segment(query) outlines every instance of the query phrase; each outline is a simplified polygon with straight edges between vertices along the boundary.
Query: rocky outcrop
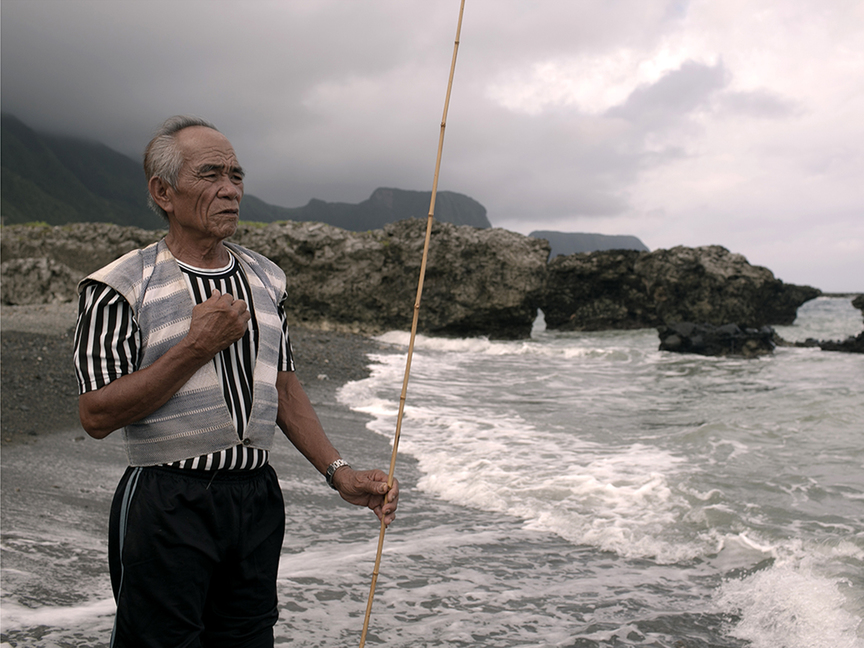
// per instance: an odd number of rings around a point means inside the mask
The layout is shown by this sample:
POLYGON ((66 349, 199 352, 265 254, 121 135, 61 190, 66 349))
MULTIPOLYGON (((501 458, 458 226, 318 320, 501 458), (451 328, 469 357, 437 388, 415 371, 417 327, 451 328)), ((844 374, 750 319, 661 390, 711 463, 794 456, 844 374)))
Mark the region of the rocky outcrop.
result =
MULTIPOLYGON (((768 269, 750 266, 744 258, 719 247, 671 249, 652 252, 617 250, 557 257, 548 263, 549 243, 501 229, 480 229, 435 221, 419 319, 419 331, 441 335, 527 338, 539 308, 543 309, 548 329, 589 330, 645 328, 685 321, 719 325, 744 321, 751 327, 792 322, 799 304, 820 294, 817 289, 782 284, 768 269)), ((273 259, 287 274, 291 320, 310 326, 367 333, 410 329, 425 234, 425 218, 395 222, 379 230, 352 232, 320 223, 281 222, 262 226, 241 223, 233 240, 273 259)), ((57 227, 10 226, 2 229, 3 302, 8 304, 74 300, 74 282, 129 251, 156 241, 166 233, 108 224, 75 224, 57 227)))
MULTIPOLYGON (((387 225, 383 230, 355 233, 319 223, 279 223, 260 228, 242 226, 232 239, 271 258, 287 273, 290 317, 306 324, 370 332, 410 329, 427 223, 416 218, 387 225)), ((487 336, 495 338, 520 338, 529 336, 544 284, 548 244, 501 229, 486 230, 434 222, 418 326, 421 332, 457 336, 487 336)))
MULTIPOLYGON (((5 263, 14 259, 47 258, 68 268, 80 278, 100 268, 129 251, 140 248, 160 239, 166 234, 166 230, 146 230, 134 227, 126 227, 105 223, 75 223, 61 226, 3 226, 0 242, 0 258, 5 263)), ((4 283, 7 278, 4 273, 4 283)))
POLYGON ((751 326, 793 324, 799 306, 820 295, 821 291, 810 287, 785 284, 764 267, 750 265, 742 255, 732 253, 719 245, 698 248, 676 247, 669 250, 659 250, 643 256, 637 264, 637 272, 646 279, 646 288, 656 306, 658 315, 664 322, 677 321, 698 321, 717 325, 733 322, 746 322, 751 326))
POLYGON ((546 288, 541 306, 548 329, 589 331, 613 329, 634 329, 655 327, 660 323, 655 307, 646 288, 644 278, 637 273, 636 264, 642 253, 636 251, 618 250, 556 257, 549 262, 546 288))
MULTIPOLYGON (((321 328, 368 333, 410 329, 425 235, 426 221, 414 219, 391 224, 380 230, 356 233, 319 223, 284 222, 261 226, 241 224, 232 240, 272 259, 285 271, 288 283, 289 317, 293 322, 321 328)), ((433 229, 418 325, 419 331, 441 335, 528 338, 543 291, 549 247, 546 243, 501 229, 485 230, 436 222, 433 229)), ((97 224, 37 228, 18 226, 3 228, 2 259, 49 259, 66 267, 75 280, 52 294, 51 299, 75 299, 74 282, 123 254, 159 239, 164 233, 97 224)), ((2 296, 6 304, 28 303, 49 298, 43 281, 31 281, 21 274, 22 287, 2 296)), ((20 268, 10 265, 2 278, 4 286, 20 268)))
POLYGON ((772 353, 775 347, 775 334, 772 328, 767 326, 756 328, 741 327, 735 323, 719 326, 683 322, 659 327, 658 332, 661 340, 659 349, 672 352, 689 353, 711 356, 740 356, 750 358, 772 353))
POLYGON ((74 300, 78 279, 75 272, 65 265, 45 257, 14 259, 0 264, 0 275, 2 275, 2 303, 24 305, 68 302, 74 300))
POLYGON ((548 328, 564 330, 602 330, 608 328, 636 328, 653 327, 673 322, 698 322, 718 326, 733 322, 745 322, 754 327, 776 324, 792 324, 800 305, 821 293, 815 288, 785 284, 766 268, 750 265, 743 256, 731 253, 720 245, 695 248, 679 247, 647 253, 631 251, 611 251, 558 257, 549 262, 549 277, 542 307, 548 328))
MULTIPOLYGON (((835 351, 855 353, 864 353, 864 330, 856 336, 850 336, 844 340, 840 341, 825 341, 815 342, 823 351, 835 351)), ((851 303, 864 314, 864 293, 854 298, 851 303)))
POLYGON ((845 340, 839 341, 824 341, 818 342, 818 346, 824 351, 836 351, 852 353, 864 353, 864 331, 858 335, 849 337, 845 340))

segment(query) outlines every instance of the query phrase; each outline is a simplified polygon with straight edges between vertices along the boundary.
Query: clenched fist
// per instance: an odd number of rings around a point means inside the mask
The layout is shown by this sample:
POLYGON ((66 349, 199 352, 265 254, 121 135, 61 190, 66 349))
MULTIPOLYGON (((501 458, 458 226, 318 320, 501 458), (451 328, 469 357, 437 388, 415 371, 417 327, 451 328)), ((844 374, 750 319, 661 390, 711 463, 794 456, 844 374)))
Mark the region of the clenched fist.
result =
POLYGON ((204 302, 193 308, 191 325, 186 339, 198 350, 212 357, 238 340, 245 334, 251 316, 246 303, 242 300, 235 300, 230 293, 222 294, 217 290, 213 290, 210 297, 204 302))

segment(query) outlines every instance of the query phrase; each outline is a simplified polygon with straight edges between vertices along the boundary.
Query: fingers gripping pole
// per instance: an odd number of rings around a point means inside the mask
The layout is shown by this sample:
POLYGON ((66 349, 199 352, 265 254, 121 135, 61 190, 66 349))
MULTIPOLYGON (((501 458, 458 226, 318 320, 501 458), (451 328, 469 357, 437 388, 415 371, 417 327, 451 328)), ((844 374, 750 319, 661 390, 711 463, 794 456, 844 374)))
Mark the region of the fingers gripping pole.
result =
MULTIPOLYGON (((388 477, 388 486, 393 487, 395 467, 403 417, 418 322, 420 305, 429 250, 439 175, 447 117, 460 39, 465 0, 461 0, 455 40, 440 130, 439 139, 430 204, 427 220, 425 237, 415 302, 404 376, 400 398, 395 432, 388 477)), ((382 520, 380 528, 377 551, 360 643, 360 648, 364 647, 368 630, 373 600, 379 572, 386 526, 382 520)))

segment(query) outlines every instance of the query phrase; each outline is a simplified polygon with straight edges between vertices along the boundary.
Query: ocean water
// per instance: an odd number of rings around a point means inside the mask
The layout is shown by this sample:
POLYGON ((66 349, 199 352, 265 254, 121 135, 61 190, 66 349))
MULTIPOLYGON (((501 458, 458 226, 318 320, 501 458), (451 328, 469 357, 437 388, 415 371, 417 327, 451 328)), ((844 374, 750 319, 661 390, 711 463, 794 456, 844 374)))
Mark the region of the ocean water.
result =
MULTIPOLYGON (((436 530, 452 554, 452 565, 438 567, 473 586, 448 588, 450 624, 428 628, 426 645, 472 645, 454 626, 472 635, 478 646, 737 646, 807 648, 864 645, 864 427, 864 356, 785 347, 762 359, 712 358, 659 352, 656 332, 553 333, 538 325, 529 341, 418 339, 399 451, 418 462, 418 491, 461 508, 459 516, 478 516, 481 538, 463 537, 463 522, 436 530)), ((404 369, 402 357, 381 355, 370 379, 344 387, 343 401, 374 416, 370 429, 391 436, 397 404, 391 386, 404 369)), ((861 314, 846 300, 825 298, 803 306, 795 326, 777 328, 787 340, 842 338, 862 330, 861 314)), ((398 346, 408 343, 406 334, 389 334, 384 339, 398 346)))
MULTIPOLYGON (((387 534, 367 645, 408 646, 745 648, 852 648, 864 644, 864 356, 780 347, 772 356, 751 360, 660 353, 655 330, 567 334, 547 331, 540 319, 529 341, 417 338, 397 466, 402 489, 399 517, 387 534)), ((41 452, 59 465, 31 489, 3 493, 2 641, 4 646, 106 646, 113 608, 104 561, 103 517, 124 461, 120 443, 80 441, 71 434, 41 452)), ((377 526, 369 513, 338 503, 316 475, 282 443, 273 457, 287 496, 288 530, 280 570, 281 617, 276 629, 277 646, 358 646, 377 542, 377 526)), ((324 407, 324 422, 345 456, 362 465, 387 465, 404 368, 407 333, 391 333, 380 338, 389 348, 371 357, 372 376, 341 388, 338 398, 350 411, 324 407)), ((861 314, 844 298, 820 298, 802 306, 795 325, 777 329, 788 340, 845 338, 862 330, 861 314)), ((32 480, 26 449, 3 453, 4 481, 32 480)))

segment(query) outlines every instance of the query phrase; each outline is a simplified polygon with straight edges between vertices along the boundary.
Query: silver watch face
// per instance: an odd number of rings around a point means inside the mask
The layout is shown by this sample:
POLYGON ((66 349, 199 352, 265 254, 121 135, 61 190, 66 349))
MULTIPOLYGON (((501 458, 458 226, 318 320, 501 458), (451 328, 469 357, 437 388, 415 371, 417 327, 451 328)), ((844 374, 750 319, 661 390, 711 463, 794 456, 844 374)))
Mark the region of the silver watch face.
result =
POLYGON ((330 486, 335 488, 333 484, 333 477, 337 469, 341 467, 350 465, 345 461, 340 459, 331 463, 328 467, 326 471, 325 477, 327 482, 330 486))

